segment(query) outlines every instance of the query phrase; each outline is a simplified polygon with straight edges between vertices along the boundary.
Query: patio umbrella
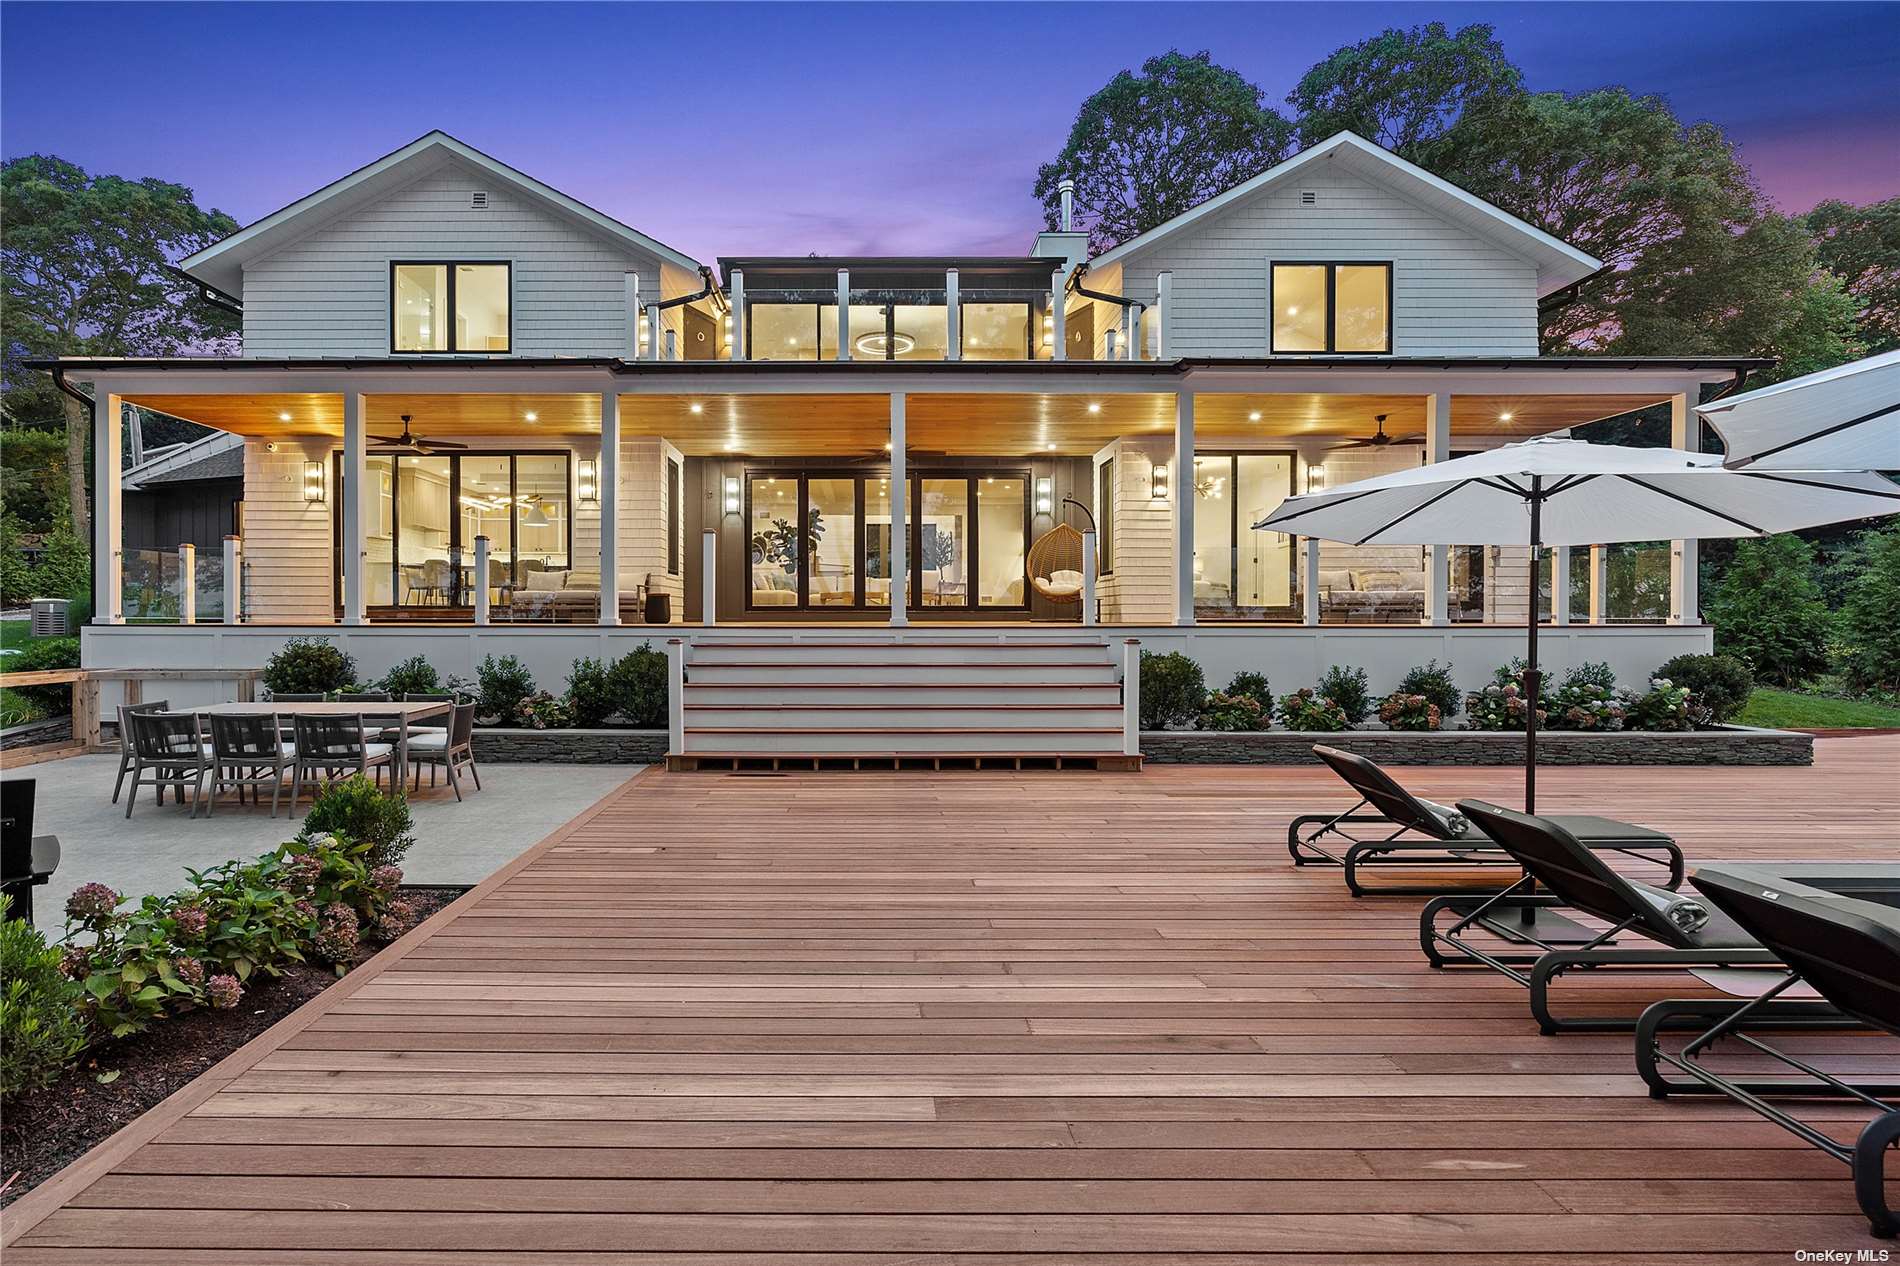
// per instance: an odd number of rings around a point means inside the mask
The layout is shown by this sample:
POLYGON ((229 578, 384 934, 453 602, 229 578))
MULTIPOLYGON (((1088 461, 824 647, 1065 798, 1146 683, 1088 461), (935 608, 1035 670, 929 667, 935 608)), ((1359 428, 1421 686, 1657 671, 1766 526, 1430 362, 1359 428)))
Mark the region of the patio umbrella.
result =
POLYGON ((1289 499, 1254 527, 1361 545, 1523 545, 1531 548, 1527 661, 1526 812, 1535 812, 1537 706, 1539 701, 1537 583, 1538 553, 1543 546, 1571 546, 1668 539, 1755 536, 1900 512, 1900 486, 1874 472, 1782 472, 1724 469, 1719 458, 1669 449, 1636 449, 1543 437, 1289 499))
POLYGON ((1893 351, 1700 406, 1697 411, 1720 432, 1727 449, 1726 465, 1739 470, 1900 470, 1900 351, 1893 351))

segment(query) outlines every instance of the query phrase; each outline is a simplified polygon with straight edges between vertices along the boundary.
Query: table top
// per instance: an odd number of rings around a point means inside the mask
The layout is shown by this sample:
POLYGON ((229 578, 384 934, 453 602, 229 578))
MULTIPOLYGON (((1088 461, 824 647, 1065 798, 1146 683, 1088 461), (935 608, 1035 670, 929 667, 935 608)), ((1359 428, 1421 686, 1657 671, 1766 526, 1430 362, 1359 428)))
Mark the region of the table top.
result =
POLYGON ((349 716, 402 716, 412 720, 452 712, 454 704, 452 700, 305 702, 286 701, 215 704, 174 710, 207 715, 246 716, 272 715, 349 716))

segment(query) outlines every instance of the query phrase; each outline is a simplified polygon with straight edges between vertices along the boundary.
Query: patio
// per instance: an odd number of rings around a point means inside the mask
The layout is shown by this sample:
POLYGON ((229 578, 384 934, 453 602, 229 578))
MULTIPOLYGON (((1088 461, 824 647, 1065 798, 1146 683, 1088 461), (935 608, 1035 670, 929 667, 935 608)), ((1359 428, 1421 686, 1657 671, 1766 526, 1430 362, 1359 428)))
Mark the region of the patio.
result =
MULTIPOLYGON (((745 1261, 1029 1260, 1027 1254, 1221 1254, 1219 1262, 1351 1260, 1382 1251, 1413 1261, 1786 1262, 1795 1249, 1874 1250, 1842 1168, 1734 1104, 1645 1098, 1625 1034, 1538 1037, 1519 990, 1487 974, 1428 970, 1415 941, 1419 898, 1348 899, 1336 871, 1293 870, 1281 844, 1290 816, 1344 800, 1324 769, 1159 768, 1137 775, 992 773, 727 776, 647 772, 485 881, 478 890, 8 1211, 9 1264, 72 1262, 278 1263, 745 1261)), ((1676 834, 1692 860, 1890 857, 1900 736, 1820 740, 1813 769, 1548 769, 1539 790, 1546 811, 1608 811, 1676 834)), ((1420 794, 1516 800, 1521 780, 1512 769, 1417 769, 1405 776, 1420 794)), ((1863 1066, 1894 1054, 1878 1039, 1825 1035, 1804 1045, 1863 1066)), ((1572 986, 1605 1008, 1665 989, 1593 979, 1572 986)), ((1813 1107, 1810 1114, 1858 1126, 1847 1108, 1813 1107)))

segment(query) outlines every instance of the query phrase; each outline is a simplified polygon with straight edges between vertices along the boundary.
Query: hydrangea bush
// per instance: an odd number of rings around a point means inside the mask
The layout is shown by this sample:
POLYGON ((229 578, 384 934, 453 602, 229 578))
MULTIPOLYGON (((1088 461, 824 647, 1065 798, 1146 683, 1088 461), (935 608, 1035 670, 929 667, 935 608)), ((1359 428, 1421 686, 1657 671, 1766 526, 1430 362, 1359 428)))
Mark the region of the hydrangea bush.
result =
POLYGON ((1263 708, 1260 702, 1250 695, 1232 694, 1217 691, 1210 694, 1199 721, 1199 728, 1204 730, 1230 732, 1266 730, 1271 726, 1271 713, 1263 708))
POLYGON ((1279 721, 1288 730, 1308 732, 1334 732, 1346 730, 1350 725, 1345 711, 1334 700, 1319 693, 1311 686, 1281 697, 1276 710, 1279 721))
POLYGON ((1393 730, 1416 731, 1436 731, 1442 727, 1442 710, 1425 695, 1399 691, 1386 696, 1379 705, 1378 714, 1380 720, 1393 730))

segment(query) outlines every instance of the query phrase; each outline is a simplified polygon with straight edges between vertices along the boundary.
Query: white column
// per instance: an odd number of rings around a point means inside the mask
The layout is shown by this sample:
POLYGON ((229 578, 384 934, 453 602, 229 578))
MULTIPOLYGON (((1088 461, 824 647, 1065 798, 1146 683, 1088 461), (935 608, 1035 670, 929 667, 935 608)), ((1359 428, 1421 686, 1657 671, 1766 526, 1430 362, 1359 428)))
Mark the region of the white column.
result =
POLYGON ((1608 601, 1607 582, 1607 548, 1598 544, 1589 548, 1589 586, 1590 624, 1608 624, 1607 605, 1608 601))
POLYGON ((1320 543, 1315 537, 1302 538, 1302 624, 1306 626, 1317 626, 1320 622, 1320 585, 1319 581, 1320 543))
POLYGON ((1053 322, 1051 334, 1051 359, 1059 361, 1066 360, 1066 333, 1065 329, 1066 315, 1065 269, 1058 268, 1053 272, 1051 286, 1051 315, 1053 322))
POLYGON ((618 465, 620 442, 620 426, 617 391, 610 390, 600 393, 601 440, 596 479, 600 513, 600 596, 598 620, 601 625, 616 626, 620 623, 620 589, 618 559, 619 480, 618 465))
POLYGON ((678 331, 668 328, 664 332, 664 359, 668 361, 676 361, 680 359, 678 338, 678 331))
POLYGON ((1172 292, 1173 276, 1171 270, 1163 270, 1157 274, 1157 325, 1158 333, 1156 354, 1158 359, 1166 360, 1173 358, 1173 344, 1172 327, 1174 320, 1174 309, 1172 292))
MULTIPOLYGON (((1692 538, 1671 542, 1670 568, 1671 588, 1669 623, 1679 625, 1699 623, 1698 542, 1692 538)), ((1700 421, 1693 409, 1693 397, 1685 393, 1670 397, 1672 448, 1695 452, 1698 448, 1700 421)))
POLYGON ((657 300, 648 303, 647 307, 648 341, 646 358, 655 361, 661 360, 664 340, 663 327, 663 312, 657 300))
POLYGON ((947 341, 946 359, 952 361, 961 360, 961 327, 959 270, 952 268, 946 271, 945 288, 947 341))
POLYGON ((1121 325, 1123 332, 1122 340, 1123 344, 1122 358, 1126 360, 1140 360, 1140 305, 1130 305, 1122 308, 1121 325))
POLYGON ((639 298, 639 278, 637 272, 629 271, 624 274, 624 298, 623 303, 627 325, 624 359, 636 361, 639 357, 639 328, 641 313, 639 298))
POLYGON ((718 543, 718 533, 714 530, 702 531, 701 619, 706 626, 713 626, 717 623, 718 543))
POLYGON ((1086 628, 1097 625, 1097 535, 1094 529, 1083 531, 1082 564, 1083 585, 1082 590, 1082 623, 1086 628))
POLYGON ((1570 623, 1571 548, 1567 546, 1556 546, 1552 550, 1551 620, 1554 625, 1566 625, 1570 623))
POLYGON ((890 395, 890 503, 892 519, 890 558, 891 575, 889 625, 896 627, 907 625, 909 568, 908 551, 909 524, 906 449, 906 395, 900 391, 890 395))
MULTIPOLYGON (((1442 545, 1426 546, 1425 624, 1433 626, 1448 626, 1449 547, 1442 545)), ((1429 465, 1442 462, 1450 458, 1452 399, 1449 393, 1436 393, 1426 397, 1426 460, 1429 465)))
POLYGON ((1103 346, 1104 354, 1103 359, 1113 361, 1121 358, 1119 349, 1120 331, 1118 327, 1111 327, 1103 332, 1103 346))
POLYGON ((1173 461, 1174 468, 1169 482, 1173 505, 1174 546, 1176 575, 1175 588, 1175 624, 1189 627, 1195 623, 1193 581, 1194 507, 1194 394, 1184 391, 1176 393, 1176 413, 1173 461))
POLYGON ((224 623, 233 625, 241 623, 242 587, 242 575, 241 538, 235 535, 228 535, 223 538, 224 576, 224 623))
POLYGON ((668 706, 669 724, 669 752, 673 754, 683 753, 684 748, 683 694, 685 681, 684 668, 686 648, 684 640, 680 638, 670 638, 667 644, 669 676, 668 706))
POLYGON ((188 625, 196 623, 196 589, 195 544, 182 543, 178 546, 179 566, 179 624, 188 625))
POLYGON ((342 560, 344 568, 344 604, 343 623, 351 625, 366 624, 366 547, 365 516, 374 499, 365 495, 367 478, 364 397, 361 392, 347 391, 343 394, 344 414, 344 442, 342 514, 342 560))
POLYGON ((849 270, 839 269, 837 273, 837 310, 836 314, 837 326, 837 348, 836 359, 840 361, 848 361, 852 359, 849 337, 849 317, 850 289, 849 270))
POLYGON ((122 463, 122 399, 111 393, 103 382, 94 381, 94 495, 93 499, 95 623, 123 624, 122 565, 123 536, 121 479, 122 463))
POLYGON ((1141 691, 1140 686, 1140 643, 1138 639, 1130 638, 1124 640, 1123 679, 1123 733, 1124 755, 1139 755, 1141 691))
POLYGON ((485 626, 491 623, 490 592, 488 580, 489 570, 490 539, 484 534, 478 534, 474 539, 473 586, 473 597, 474 623, 478 626, 485 626))
POLYGON ((734 361, 745 361, 747 357, 747 326, 743 271, 737 269, 730 271, 728 297, 733 328, 733 338, 729 360, 734 361))

